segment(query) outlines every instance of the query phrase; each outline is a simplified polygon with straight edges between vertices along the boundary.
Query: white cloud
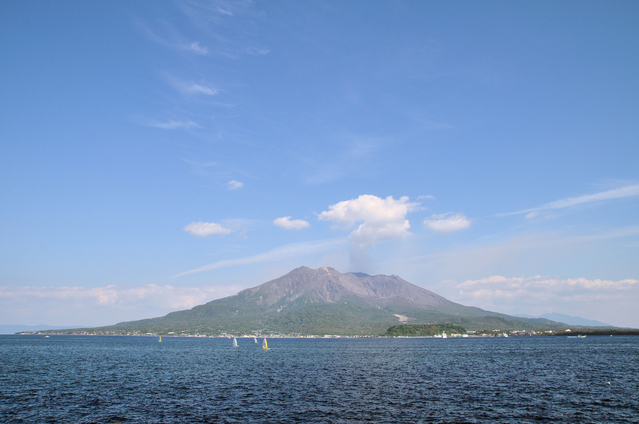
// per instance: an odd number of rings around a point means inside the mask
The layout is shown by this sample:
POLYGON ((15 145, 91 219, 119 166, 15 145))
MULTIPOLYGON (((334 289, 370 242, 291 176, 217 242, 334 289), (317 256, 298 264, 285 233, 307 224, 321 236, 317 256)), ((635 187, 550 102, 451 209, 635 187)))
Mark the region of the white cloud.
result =
POLYGON ((408 203, 409 198, 405 196, 397 200, 390 196, 385 199, 371 195, 362 195, 355 199, 340 202, 330 206, 328 211, 323 211, 319 216, 319 220, 326 220, 352 227, 355 223, 363 221, 356 230, 351 233, 350 239, 357 247, 362 248, 374 245, 377 240, 396 238, 405 238, 411 234, 408 230, 410 226, 409 221, 404 218, 408 213, 418 207, 418 203, 408 203))
POLYGON ((219 223, 194 222, 184 227, 183 230, 188 232, 192 235, 198 237, 207 237, 218 234, 225 235, 229 234, 234 230, 222 227, 219 223))
POLYGON ((639 184, 635 184, 615 189, 589 195, 585 195, 557 200, 534 208, 497 215, 500 216, 508 216, 520 214, 528 214, 539 211, 544 210, 561 209, 589 203, 623 198, 639 196, 639 184))
POLYGON ((228 190, 234 190, 242 188, 244 185, 244 183, 233 180, 232 180, 228 182, 228 190))
POLYGON ((578 294, 586 292, 593 293, 609 293, 613 291, 620 291, 627 290, 632 287, 639 287, 639 280, 633 279, 626 279, 618 281, 596 279, 590 280, 584 278, 568 279, 552 278, 539 276, 529 277, 506 277, 497 275, 477 280, 467 280, 456 286, 462 293, 466 292, 476 297, 507 297, 524 296, 536 291, 546 294, 559 294, 563 295, 578 294))
POLYGON ((173 278, 200 272, 229 267, 243 265, 267 262, 276 261, 302 256, 327 250, 332 248, 340 244, 344 243, 344 240, 338 239, 329 240, 314 242, 304 242, 287 245, 253 256, 227 260, 223 260, 194 269, 177 274, 173 278))
POLYGON ((190 120, 186 121, 177 121, 172 120, 165 122, 154 122, 149 124, 150 126, 163 129, 179 129, 184 128, 182 129, 195 128, 201 128, 198 124, 190 120))
POLYGON ((617 281, 609 280, 577 278, 553 278, 541 276, 527 277, 507 277, 496 275, 478 280, 468 280, 456 285, 455 301, 490 310, 508 313, 524 313, 534 315, 556 312, 592 319, 596 319, 616 325, 637 325, 637 317, 636 306, 639 301, 639 279, 626 279, 617 281))
POLYGON ((288 230, 300 230, 304 228, 311 226, 307 221, 301 220, 302 219, 291 220, 291 216, 284 216, 286 217, 281 217, 274 220, 273 222, 275 225, 288 230))
POLYGON ((424 220, 424 225, 435 231, 446 233, 461 230, 469 227, 471 223, 464 214, 458 214, 452 215, 449 213, 447 214, 432 215, 432 218, 424 220))

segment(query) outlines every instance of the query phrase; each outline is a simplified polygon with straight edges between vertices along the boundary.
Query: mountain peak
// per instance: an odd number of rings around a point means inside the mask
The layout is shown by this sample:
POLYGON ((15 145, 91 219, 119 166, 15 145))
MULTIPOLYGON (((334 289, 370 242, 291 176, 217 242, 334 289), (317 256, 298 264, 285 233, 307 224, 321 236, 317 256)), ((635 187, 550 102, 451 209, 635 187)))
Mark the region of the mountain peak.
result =
POLYGON ((251 296, 259 296, 258 303, 267 306, 276 305, 289 305, 302 297, 308 301, 315 301, 332 303, 346 299, 355 299, 377 307, 385 307, 391 304, 399 304, 416 307, 436 308, 457 305, 423 288, 414 285, 396 276, 378 275, 373 276, 363 273, 356 272, 342 273, 330 267, 323 267, 316 269, 302 266, 277 279, 265 283, 252 289, 247 289, 251 296))
POLYGON ((452 322, 480 328, 522 328, 546 325, 552 322, 530 323, 503 315, 457 304, 425 289, 412 284, 394 275, 372 275, 356 272, 342 273, 330 267, 317 268, 300 267, 281 277, 242 291, 236 295, 212 301, 185 311, 173 312, 163 317, 119 324, 113 328, 129 331, 134 328, 141 332, 206 330, 215 334, 228 333, 232 331, 300 333, 305 334, 371 334, 378 333, 399 322, 432 323, 452 322))
POLYGON ((321 267, 317 269, 314 269, 306 266, 302 266, 293 270, 286 275, 297 273, 295 274, 302 273, 322 273, 330 275, 341 275, 341 273, 333 268, 329 267, 321 267))

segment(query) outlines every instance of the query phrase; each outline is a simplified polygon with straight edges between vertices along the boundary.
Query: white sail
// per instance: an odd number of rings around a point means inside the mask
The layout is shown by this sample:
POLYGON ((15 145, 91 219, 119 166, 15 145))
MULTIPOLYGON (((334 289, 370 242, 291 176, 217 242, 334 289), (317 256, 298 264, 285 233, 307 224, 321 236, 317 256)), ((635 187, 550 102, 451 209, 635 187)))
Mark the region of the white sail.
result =
POLYGON ((236 339, 234 336, 233 341, 233 347, 238 347, 238 344, 236 339))

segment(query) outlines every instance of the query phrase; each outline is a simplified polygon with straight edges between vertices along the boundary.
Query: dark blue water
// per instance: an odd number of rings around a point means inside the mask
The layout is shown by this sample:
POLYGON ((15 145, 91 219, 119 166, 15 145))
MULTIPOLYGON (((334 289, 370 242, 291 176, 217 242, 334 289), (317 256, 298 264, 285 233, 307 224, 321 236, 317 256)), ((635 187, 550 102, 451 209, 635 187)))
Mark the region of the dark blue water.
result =
POLYGON ((162 343, 151 337, 0 336, 0 422, 7 423, 93 423, 133 422, 152 423, 226 422, 230 423, 281 422, 339 423, 360 422, 391 423, 446 422, 489 423, 583 422, 590 423, 639 422, 639 337, 593 337, 570 339, 563 337, 458 339, 269 339, 270 351, 265 352, 251 339, 239 339, 240 348, 232 348, 230 339, 164 338, 162 343))

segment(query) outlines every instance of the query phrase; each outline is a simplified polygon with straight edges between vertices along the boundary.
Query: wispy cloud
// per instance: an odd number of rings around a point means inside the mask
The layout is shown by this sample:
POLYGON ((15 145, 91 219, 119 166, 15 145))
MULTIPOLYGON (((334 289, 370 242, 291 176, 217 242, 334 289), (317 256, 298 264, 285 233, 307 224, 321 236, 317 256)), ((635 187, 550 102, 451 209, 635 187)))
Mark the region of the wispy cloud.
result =
POLYGON ((356 173, 366 172, 370 172, 370 167, 365 166, 372 158, 376 152, 380 150, 383 146, 389 144, 389 140, 373 137, 348 135, 340 137, 334 148, 330 149, 330 155, 325 155, 325 160, 318 160, 325 152, 315 151, 302 157, 304 164, 304 172, 308 173, 305 179, 306 184, 317 185, 335 181, 356 173))
POLYGON ((182 1, 178 5, 182 11, 197 25, 207 29, 212 24, 219 24, 225 20, 232 18, 239 14, 246 13, 253 3, 252 1, 244 0, 238 1, 215 0, 207 2, 182 1))
POLYGON ((157 128, 166 129, 181 129, 198 128, 202 128, 198 124, 190 120, 184 121, 180 121, 171 120, 164 122, 152 122, 147 125, 157 128))
MULTIPOLYGON (((539 273, 553 273, 557 271, 558 264, 570 262, 581 256, 586 262, 599 251, 605 256, 610 254, 610 247, 621 245, 630 246, 639 237, 639 226, 629 226, 612 230, 585 234, 571 234, 563 232, 538 232, 518 234, 505 238, 482 238, 470 243, 456 243, 448 247, 432 249, 427 254, 403 255, 388 259, 387 265, 398 266, 406 270, 406 276, 410 271, 420 275, 425 268, 434 279, 439 280, 472 278, 477 275, 490 275, 507 272, 522 272, 532 275, 539 273)), ((440 294, 448 289, 446 285, 440 294)), ((627 276, 636 278, 635 274, 627 276)), ((588 266, 585 272, 593 267, 588 266)))
POLYGON ((80 300, 98 306, 118 306, 122 307, 133 306, 141 302, 148 303, 152 306, 166 309, 189 308, 204 303, 212 298, 235 294, 241 287, 236 285, 221 287, 176 287, 169 285, 148 284, 142 287, 120 288, 115 285, 95 288, 79 287, 19 287, 15 288, 5 287, 0 287, 0 299, 37 298, 64 301, 80 300))
POLYGON ((244 183, 238 181, 232 180, 230 181, 229 181, 227 186, 228 190, 234 190, 241 189, 244 185, 244 183))
POLYGON ((164 32, 170 34, 170 35, 161 36, 142 21, 138 21, 137 26, 147 37, 150 40, 167 48, 186 52, 199 55, 208 55, 209 53, 207 46, 201 46, 199 41, 186 41, 176 30, 169 26, 166 26, 164 32))
POLYGON ((262 47, 250 47, 246 49, 246 53, 255 56, 261 56, 270 53, 270 49, 262 47))
POLYGON ((211 96, 217 95, 220 91, 218 89, 208 84, 185 81, 179 79, 171 76, 167 76, 169 83, 183 94, 192 95, 197 95, 201 94, 211 96))
MULTIPOLYGON (((244 54, 258 56, 268 54, 270 50, 264 47, 255 47, 255 43, 247 41, 255 35, 250 23, 255 18, 259 18, 260 12, 254 10, 254 1, 236 1, 214 0, 205 2, 187 1, 178 2, 178 6, 191 23, 191 27, 198 29, 206 38, 211 47, 206 49, 206 54, 210 53, 224 56, 235 59, 244 54), (238 37, 228 37, 223 29, 231 22, 238 32, 236 35, 245 35, 238 37)), ((195 53, 199 53, 199 49, 187 44, 195 53)))
POLYGON ((277 218, 272 222, 277 226, 289 230, 300 230, 307 227, 311 225, 306 221, 299 219, 291 220, 291 216, 286 216, 284 217, 277 218))
POLYGON ((328 250, 346 241, 342 239, 327 240, 314 242, 305 242, 292 244, 283 246, 257 255, 235 259, 223 260, 194 269, 177 274, 172 278, 180 277, 186 275, 228 267, 260 263, 273 261, 277 261, 297 257, 328 250))
POLYGON ((208 49, 204 46, 200 46, 199 42, 196 41, 189 44, 182 44, 181 47, 184 50, 200 55, 208 55, 209 53, 208 49))
POLYGON ((555 201, 536 207, 519 211, 506 213, 497 216, 509 216, 521 214, 526 214, 531 217, 534 216, 535 212, 546 210, 562 209, 585 204, 629 197, 639 196, 639 184, 635 184, 619 188, 593 194, 567 198, 555 201))
POLYGON ((224 227, 217 223, 198 222, 194 222, 184 227, 183 230, 190 233, 192 236, 199 237, 209 237, 215 235, 225 235, 230 234, 233 230, 224 227))
POLYGON ((218 94, 219 90, 213 87, 208 86, 194 83, 185 83, 180 87, 183 92, 191 94, 203 94, 212 96, 218 94))
POLYGON ((446 214, 434 214, 431 218, 424 221, 424 225, 437 232, 447 233, 461 230, 469 227, 471 223, 464 214, 453 214, 450 213, 446 214))
POLYGON ((76 320, 80 310, 97 321, 83 323, 87 325, 104 325, 126 317, 130 319, 148 318, 150 314, 163 314, 175 310, 187 309, 217 299, 233 295, 245 288, 237 284, 222 286, 198 287, 176 287, 169 285, 148 284, 140 287, 119 287, 115 285, 93 288, 77 286, 53 287, 0 287, 0 319, 7 321, 16 317, 27 322, 32 320, 37 323, 44 319, 50 322, 81 324, 76 320))
POLYGON ((630 226, 599 233, 585 234, 570 236, 564 236, 553 233, 540 233, 525 235, 521 235, 505 240, 489 244, 484 244, 466 247, 458 250, 447 252, 442 252, 437 255, 440 260, 442 256, 449 255, 457 256, 460 255, 469 258, 475 256, 487 260, 485 255, 490 254, 495 259, 502 258, 508 254, 515 254, 522 251, 527 250, 541 249, 545 250, 551 247, 557 247, 573 245, 578 245, 582 246, 587 243, 594 243, 621 238, 634 237, 639 235, 639 226, 630 226))

